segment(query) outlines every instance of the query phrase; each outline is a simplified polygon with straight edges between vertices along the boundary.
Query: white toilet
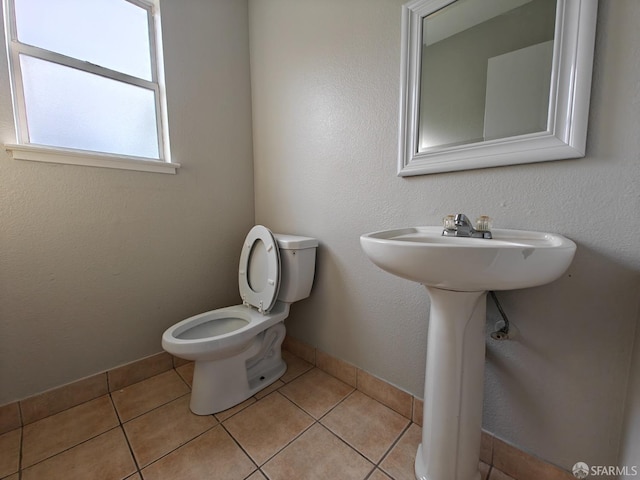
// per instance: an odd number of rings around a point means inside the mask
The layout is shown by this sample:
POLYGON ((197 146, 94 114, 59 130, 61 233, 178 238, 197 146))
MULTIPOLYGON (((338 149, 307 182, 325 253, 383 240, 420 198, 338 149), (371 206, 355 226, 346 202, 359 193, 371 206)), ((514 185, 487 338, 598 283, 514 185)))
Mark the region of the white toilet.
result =
POLYGON ((243 304, 210 311, 191 317, 176 324, 165 331, 162 338, 162 347, 171 354, 195 362, 190 408, 195 414, 206 415, 222 411, 240 403, 280 378, 288 368, 281 357, 281 345, 285 335, 284 319, 288 317, 290 304, 309 296, 314 278, 317 240, 309 237, 275 234, 265 227, 258 225, 251 229, 246 238, 241 252, 238 281, 243 304))

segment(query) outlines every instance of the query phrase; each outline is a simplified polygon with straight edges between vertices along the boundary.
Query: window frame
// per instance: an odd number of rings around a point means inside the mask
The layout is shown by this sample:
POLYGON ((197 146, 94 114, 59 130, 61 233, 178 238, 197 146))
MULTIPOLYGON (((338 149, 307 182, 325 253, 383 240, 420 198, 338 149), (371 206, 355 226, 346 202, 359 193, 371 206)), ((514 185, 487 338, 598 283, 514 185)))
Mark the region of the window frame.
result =
POLYGON ((167 113, 159 6, 156 1, 138 0, 124 0, 147 11, 151 80, 147 80, 36 46, 20 42, 18 36, 15 9, 15 0, 3 0, 5 19, 5 30, 17 144, 4 144, 5 149, 14 159, 145 171, 164 173, 175 173, 181 164, 171 162, 167 113), (156 118, 156 136, 158 144, 159 159, 126 155, 97 151, 92 151, 30 143, 20 55, 24 55, 139 87, 154 91, 156 118))

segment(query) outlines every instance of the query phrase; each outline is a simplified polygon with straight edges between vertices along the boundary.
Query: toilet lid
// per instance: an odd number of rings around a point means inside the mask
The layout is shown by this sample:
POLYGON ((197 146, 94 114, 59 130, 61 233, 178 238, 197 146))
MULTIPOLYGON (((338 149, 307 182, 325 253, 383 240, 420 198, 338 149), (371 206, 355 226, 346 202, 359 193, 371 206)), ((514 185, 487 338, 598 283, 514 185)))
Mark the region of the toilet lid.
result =
POLYGON ((246 238, 241 253, 239 267, 239 286, 240 294, 244 304, 254 306, 262 313, 268 313, 275 304, 280 286, 280 259, 277 241, 271 231, 264 226, 256 225, 251 229, 246 238))

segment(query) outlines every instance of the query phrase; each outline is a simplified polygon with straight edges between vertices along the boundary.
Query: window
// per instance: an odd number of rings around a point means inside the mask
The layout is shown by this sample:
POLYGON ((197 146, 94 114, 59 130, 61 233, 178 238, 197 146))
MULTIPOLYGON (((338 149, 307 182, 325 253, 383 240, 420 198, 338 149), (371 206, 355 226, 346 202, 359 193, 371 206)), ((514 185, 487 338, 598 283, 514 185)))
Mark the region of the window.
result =
POLYGON ((7 37, 18 145, 5 146, 14 158, 175 173, 178 164, 170 163, 166 115, 161 63, 159 24, 156 5, 145 0, 4 0, 7 37))

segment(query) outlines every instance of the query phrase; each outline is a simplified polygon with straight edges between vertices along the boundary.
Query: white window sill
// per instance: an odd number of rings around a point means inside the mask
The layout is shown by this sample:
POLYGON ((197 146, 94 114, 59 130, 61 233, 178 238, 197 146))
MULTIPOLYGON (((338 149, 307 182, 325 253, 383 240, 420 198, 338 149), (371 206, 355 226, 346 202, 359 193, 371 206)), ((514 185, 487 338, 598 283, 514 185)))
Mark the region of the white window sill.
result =
POLYGON ((88 166, 162 173, 175 174, 181 164, 129 156, 60 148, 35 145, 4 144, 4 148, 13 159, 61 164, 79 165, 88 166))

